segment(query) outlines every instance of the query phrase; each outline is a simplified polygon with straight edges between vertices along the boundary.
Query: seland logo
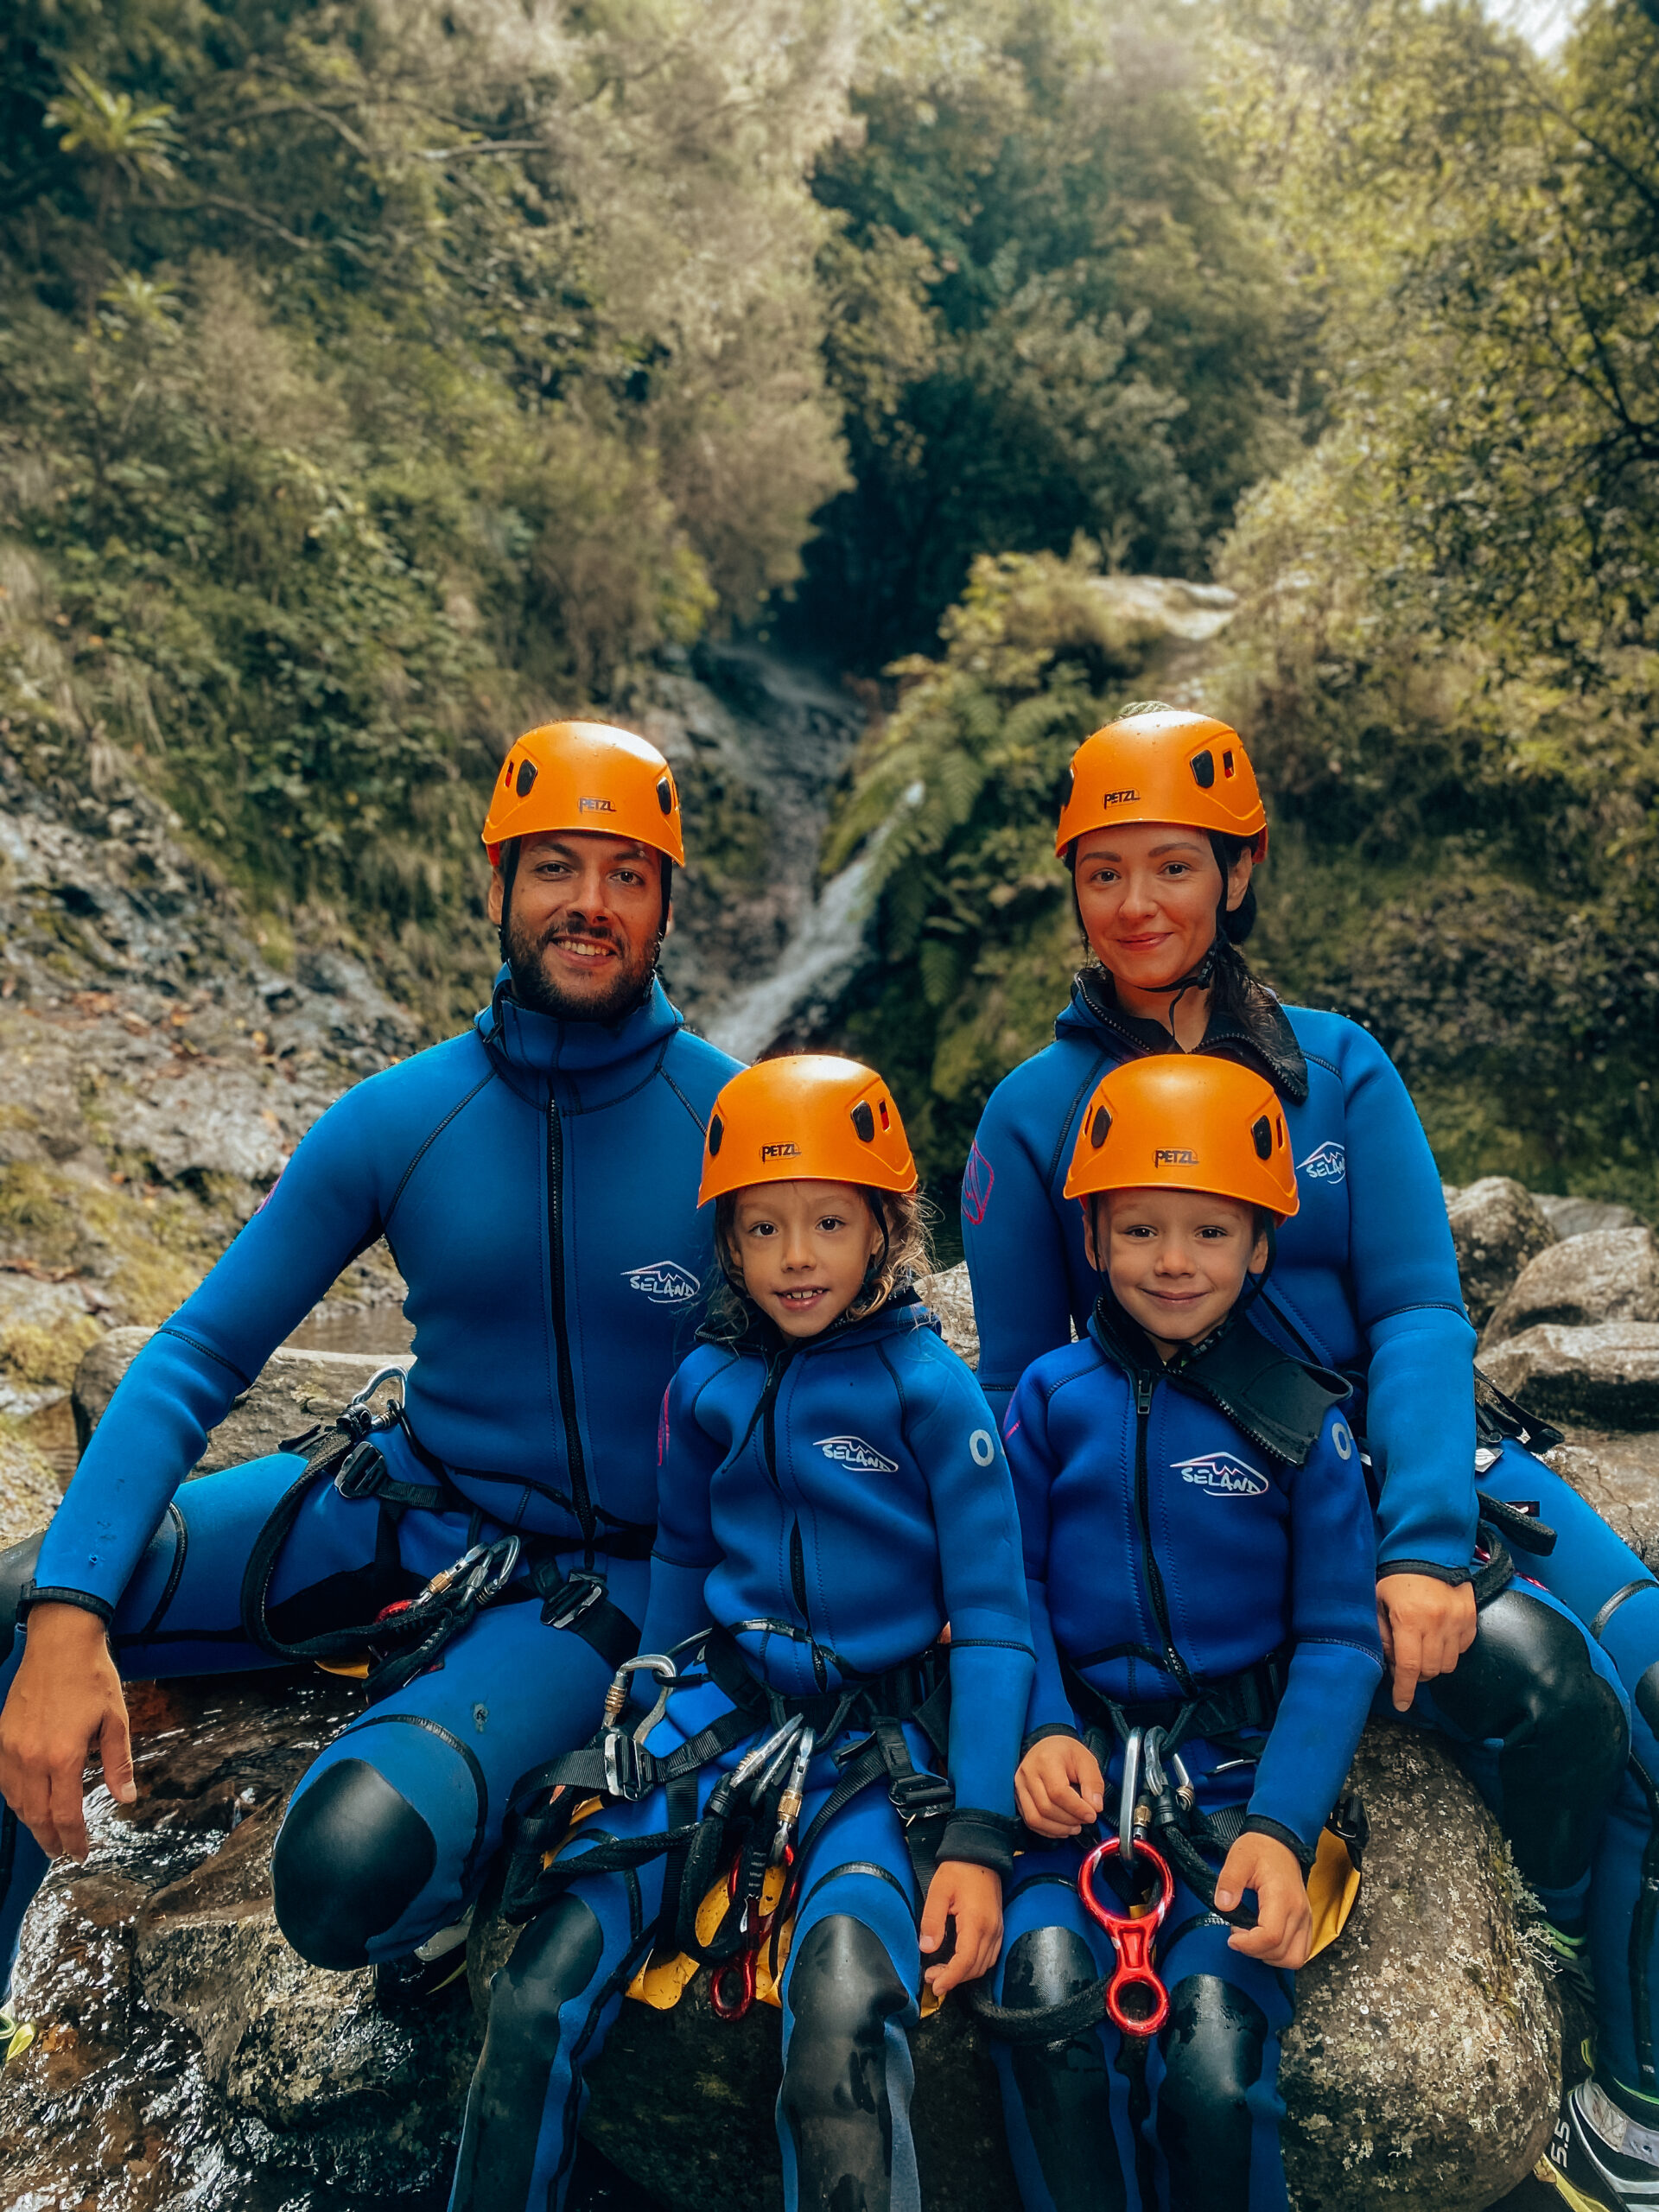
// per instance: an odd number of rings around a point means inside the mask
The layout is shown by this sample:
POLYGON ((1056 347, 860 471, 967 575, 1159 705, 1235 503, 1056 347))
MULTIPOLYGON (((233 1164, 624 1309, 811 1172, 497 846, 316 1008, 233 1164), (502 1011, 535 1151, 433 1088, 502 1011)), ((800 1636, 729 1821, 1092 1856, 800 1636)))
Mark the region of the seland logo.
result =
POLYGON ((631 1288, 645 1296, 650 1302, 661 1306, 680 1306, 694 1300, 699 1294, 698 1279, 683 1265, 667 1259, 625 1271, 625 1279, 631 1288))
POLYGON ((1312 1180, 1335 1183, 1344 1181, 1346 1170, 1345 1147, 1336 1141, 1328 1141, 1319 1146, 1295 1167, 1297 1177, 1306 1177, 1312 1180))
POLYGON ((840 1434, 815 1441, 815 1446, 831 1461, 853 1471, 891 1474, 898 1471, 897 1465, 862 1439, 852 1434, 840 1434))
POLYGON ((1174 1464, 1175 1471, 1181 1473, 1183 1479, 1209 1494, 1222 1497, 1260 1497, 1270 1488, 1267 1475, 1226 1452, 1212 1452, 1174 1464))

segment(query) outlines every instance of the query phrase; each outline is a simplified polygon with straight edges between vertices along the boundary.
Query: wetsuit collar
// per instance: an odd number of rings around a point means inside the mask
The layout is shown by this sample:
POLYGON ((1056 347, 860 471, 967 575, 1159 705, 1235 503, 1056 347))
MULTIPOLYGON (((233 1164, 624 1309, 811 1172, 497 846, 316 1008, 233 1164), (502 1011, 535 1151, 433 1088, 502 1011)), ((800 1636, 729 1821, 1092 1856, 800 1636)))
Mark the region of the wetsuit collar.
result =
MULTIPOLYGON (((1292 1104, 1303 1104, 1309 1092, 1306 1058, 1280 1002, 1264 986, 1255 987, 1250 1019, 1213 1004, 1209 1023, 1198 1051, 1241 1061, 1262 1073, 1292 1104)), ((1183 1050, 1160 1023, 1132 1015, 1118 1004, 1110 976, 1103 969, 1090 968, 1079 972, 1074 980, 1069 1005, 1056 1022, 1056 1035, 1086 1031, 1109 1037, 1131 1058, 1183 1050)))
POLYGON ((563 1020, 524 1007, 512 994, 510 970, 504 965, 498 974, 490 1005, 475 1018, 475 1028, 488 1049, 513 1065, 548 1077, 555 1073, 577 1075, 611 1068, 657 1049, 682 1026, 682 1017, 669 1001, 660 982, 654 980, 644 1001, 616 1022, 563 1020))
POLYGON ((1147 1335, 1121 1306, 1108 1284, 1103 1286, 1089 1322, 1089 1333, 1106 1356, 1132 1376, 1152 1373, 1191 1395, 1209 1401, 1263 1451, 1293 1466, 1305 1465, 1329 1408, 1351 1395, 1344 1377, 1294 1359, 1255 1329, 1236 1306, 1209 1335, 1164 1363, 1147 1335))

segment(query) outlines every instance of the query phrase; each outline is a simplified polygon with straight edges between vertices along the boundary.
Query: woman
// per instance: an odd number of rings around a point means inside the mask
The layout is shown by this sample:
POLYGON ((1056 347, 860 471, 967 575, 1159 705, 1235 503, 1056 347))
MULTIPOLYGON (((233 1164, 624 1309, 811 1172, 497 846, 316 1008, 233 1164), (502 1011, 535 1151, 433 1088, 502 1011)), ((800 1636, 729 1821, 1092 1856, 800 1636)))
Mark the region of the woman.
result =
POLYGON ((1605 1834, 1593 1908, 1586 1901, 1600 1816, 1625 1763, 1622 1680, 1637 1701, 1635 1758, 1643 1776, 1659 1776, 1659 1585, 1570 1488, 1510 1437, 1482 1438, 1482 1491, 1532 1513, 1558 1532, 1553 1552, 1526 1556, 1527 1586, 1511 1585, 1476 1612, 1477 1443, 1470 1329, 1436 1167, 1408 1095, 1381 1046, 1338 1014, 1283 1007, 1252 975, 1240 950, 1255 919, 1251 872, 1267 855, 1267 820, 1245 746, 1226 724, 1152 702, 1128 709, 1075 754, 1056 836, 1093 961, 1077 977, 1052 1044, 1007 1076, 986 1105, 963 1185, 964 1239, 982 1338, 981 1387, 1000 1414, 1025 1366, 1084 1326, 1097 1291, 1079 1212, 1061 1187, 1085 1102, 1112 1065, 1148 1053, 1198 1050, 1237 1059, 1267 1075, 1284 1103, 1303 1205, 1282 1234, 1252 1317, 1288 1350, 1349 1376, 1377 1505, 1378 1617, 1396 1706, 1462 1741, 1567 1953, 1581 1949, 1589 1912, 1602 2015, 1599 2082, 1568 2098, 1552 2150, 1570 2202, 1606 2206, 1659 2201, 1659 2133, 1650 2171, 1641 2164, 1659 2115, 1648 1990, 1659 1905, 1643 1888, 1643 1853, 1655 1854, 1652 1783, 1624 1787, 1605 1834), (1635 1944, 1631 1916, 1648 1912, 1635 1944))

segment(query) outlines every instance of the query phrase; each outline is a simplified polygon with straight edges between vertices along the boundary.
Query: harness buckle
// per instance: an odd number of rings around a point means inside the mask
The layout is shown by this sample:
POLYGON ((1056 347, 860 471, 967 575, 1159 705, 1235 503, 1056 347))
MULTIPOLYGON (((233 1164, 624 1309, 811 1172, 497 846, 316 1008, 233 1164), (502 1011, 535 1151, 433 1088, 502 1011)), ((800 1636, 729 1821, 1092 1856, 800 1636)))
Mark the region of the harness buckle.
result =
MULTIPOLYGON (((334 1478, 336 1491, 347 1501, 359 1502, 377 1496, 386 1477, 386 1463, 372 1433, 361 1433, 346 1455, 334 1478)), ((354 1421, 351 1425, 355 1430, 359 1425, 354 1421)), ((347 1416, 341 1415, 342 1426, 347 1416)))
POLYGON ((890 1779, 889 1796, 903 1824, 931 1814, 955 1810, 956 1789, 950 1778, 923 1770, 890 1779))
POLYGON ((543 1624, 556 1629, 567 1630, 607 1598, 607 1586, 603 1578, 580 1569, 569 1576, 562 1586, 545 1600, 541 1617, 543 1624))

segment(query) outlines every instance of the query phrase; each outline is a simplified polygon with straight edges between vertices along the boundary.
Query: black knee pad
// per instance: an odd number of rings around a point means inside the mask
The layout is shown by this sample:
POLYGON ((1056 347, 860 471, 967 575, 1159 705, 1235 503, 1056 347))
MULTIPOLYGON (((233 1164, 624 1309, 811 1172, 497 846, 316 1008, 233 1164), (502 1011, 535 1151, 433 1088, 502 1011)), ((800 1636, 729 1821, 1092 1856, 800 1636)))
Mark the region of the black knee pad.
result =
POLYGON ((1215 1974, 1185 1976, 1171 1992, 1171 2017, 1160 2038, 1166 2069, 1159 2099, 1157 2135, 1169 2173, 1171 2212, 1243 2212, 1249 2202, 1252 2123, 1245 2096, 1262 2075, 1269 2027, 1265 2014, 1249 1996, 1215 1974))
MULTIPOLYGON (((588 1988, 600 1967, 603 1949, 602 1931, 591 1909, 579 1898, 566 1892, 526 1929, 493 1984, 486 2041, 469 2096, 456 2167, 453 2202, 459 2207, 489 2206, 493 2212, 515 2212, 529 2200, 550 2074, 557 2047, 559 2014, 565 2005, 588 1988)), ((566 2112, 566 2139, 559 2171, 565 2171, 575 2155, 575 2100, 566 2112)))
MULTIPOLYGON (((1124 2212, 1128 2196, 1110 2124, 1109 2090, 1099 2031, 1093 2031, 1045 2044, 1015 2044, 1010 2049, 1011 2069, 1039 2167, 1057 2212, 1124 2212)), ((1012 1945, 1004 1973, 1002 2004, 1026 2011, 1064 2002, 1099 1979, 1093 1955, 1080 1935, 1053 1926, 1029 1930, 1012 1945)))
POLYGON ((10 1656, 19 1612, 19 1605, 23 1589, 34 1578, 44 1535, 44 1530, 0 1553, 0 1665, 10 1656))
POLYGON ((1513 1586, 1482 1607, 1475 1643, 1451 1679, 1452 1686, 1471 1659, 1478 1662, 1471 1685, 1484 1691, 1495 1725, 1471 1731, 1548 1742, 1557 1765, 1557 1786, 1586 1797, 1611 1789, 1629 1756, 1628 1726, 1618 1695, 1595 1669, 1579 1624, 1513 1586))
POLYGON ((279 1832, 271 1858, 276 1916, 287 1941, 313 1965, 340 1970, 365 1966, 369 1940, 394 1925, 429 1882, 436 1861, 436 1843, 431 1829, 414 1807, 366 1761, 341 1759, 294 1799, 279 1832))
POLYGON ((855 1917, 830 1916, 813 1927, 791 1965, 790 1996, 793 2026, 780 2094, 779 2106, 791 2132, 796 2157, 798 2212, 885 2212, 891 2198, 893 2120, 887 2080, 886 2025, 912 2001, 878 1936, 855 1917))

